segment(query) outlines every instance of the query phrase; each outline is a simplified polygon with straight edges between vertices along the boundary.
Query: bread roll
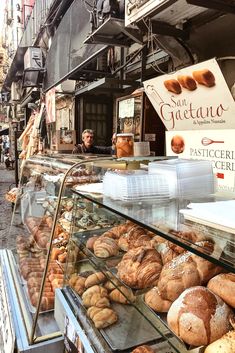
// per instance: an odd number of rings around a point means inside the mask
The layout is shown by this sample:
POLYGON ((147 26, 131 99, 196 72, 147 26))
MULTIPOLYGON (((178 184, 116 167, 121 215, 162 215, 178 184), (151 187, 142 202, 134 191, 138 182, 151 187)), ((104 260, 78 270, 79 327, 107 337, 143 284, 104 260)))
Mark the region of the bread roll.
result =
MULTIPOLYGON (((41 286, 34 286, 36 287, 28 288, 29 297, 30 296, 31 296, 35 293, 39 293, 41 286)), ((45 286, 44 287, 43 294, 45 293, 49 293, 47 292, 51 293, 52 291, 51 285, 47 285, 45 286)))
MULTIPOLYGON (((52 292, 48 293, 46 294, 48 295, 43 295, 41 301, 41 306, 40 306, 42 310, 49 310, 49 303, 52 307, 52 303, 54 306, 54 293, 52 292)), ((35 292, 30 298, 31 302, 33 306, 37 306, 39 301, 39 292, 35 292)))
POLYGON ((86 279, 83 277, 76 274, 73 274, 69 280, 69 285, 80 295, 82 295, 85 290, 85 283, 86 279))
POLYGON ((91 318, 95 325, 95 327, 99 329, 107 327, 114 323, 118 320, 118 317, 115 311, 109 308, 104 308, 90 307, 87 312, 88 312, 88 316, 91 318))
POLYGON ((185 290, 171 306, 167 316, 167 322, 170 328, 177 336, 190 345, 196 346, 207 345, 216 340, 229 331, 231 327, 229 322, 234 316, 232 309, 219 297, 205 287, 197 286, 185 290))
POLYGON ((125 254, 120 262, 117 267, 118 269, 118 276, 124 283, 130 287, 140 289, 149 287, 153 285, 157 284, 158 280, 162 267, 161 257, 160 256, 156 249, 145 247, 141 247, 139 248, 130 250, 125 254))
POLYGON ((158 287, 153 287, 152 289, 145 294, 145 301, 147 305, 157 312, 168 312, 169 309, 172 303, 171 301, 165 300, 162 298, 159 292, 158 287))
POLYGON ((134 349, 131 353, 155 353, 155 352, 151 347, 146 345, 141 345, 143 346, 140 346, 134 349))
POLYGON ((172 92, 176 94, 180 94, 182 91, 181 87, 179 83, 176 79, 169 79, 164 81, 164 85, 168 91, 172 92))
POLYGON ((235 308, 235 274, 231 273, 224 274, 224 273, 216 276, 211 279, 210 280, 207 285, 208 288, 220 297, 229 305, 234 308, 235 308))
POLYGON ((181 86, 191 91, 195 90, 197 87, 196 81, 190 76, 188 75, 179 75, 177 78, 177 79, 181 86))
POLYGON ((34 277, 35 278, 39 278, 39 279, 43 277, 43 273, 41 269, 40 272, 36 271, 34 272, 30 272, 27 277, 27 279, 34 277))
POLYGON ((97 272, 93 274, 89 276, 88 276, 85 282, 85 287, 88 288, 93 286, 97 284, 99 284, 105 282, 106 278, 106 276, 101 272, 97 272))
MULTIPOLYGON (((32 277, 27 280, 27 284, 28 288, 31 288, 38 285, 41 285, 42 281, 42 278, 38 278, 32 277)), ((45 285, 50 285, 50 281, 49 283, 48 278, 45 282, 45 285)))
POLYGON ((202 69, 204 70, 198 70, 193 72, 192 74, 194 79, 200 84, 204 85, 208 87, 211 87, 215 85, 215 77, 211 71, 207 69, 202 69))
POLYGON ((207 346, 204 353, 234 353, 235 351, 235 332, 234 330, 229 332, 224 335, 219 339, 215 341, 207 346))
POLYGON ((52 310, 54 307, 54 296, 50 296, 46 295, 48 296, 43 296, 41 302, 40 309, 43 311, 52 310))
MULTIPOLYGON (((184 252, 163 266, 158 283, 158 287, 160 294, 162 298, 169 301, 173 301, 187 288, 194 286, 201 285, 205 285, 211 278, 217 274, 222 272, 224 270, 222 268, 188 251, 184 252)), ((212 253, 213 249, 213 244, 208 242, 198 242, 203 248, 207 249, 208 253, 212 253)))
POLYGON ((112 301, 117 302, 123 304, 129 304, 130 302, 134 302, 136 298, 135 297, 131 289, 128 288, 124 286, 120 286, 117 290, 117 288, 112 291, 109 293, 109 297, 112 301))
POLYGON ((117 243, 114 239, 105 237, 102 237, 95 241, 94 246, 94 254, 98 257, 102 258, 106 258, 117 255, 119 251, 119 249, 117 243))

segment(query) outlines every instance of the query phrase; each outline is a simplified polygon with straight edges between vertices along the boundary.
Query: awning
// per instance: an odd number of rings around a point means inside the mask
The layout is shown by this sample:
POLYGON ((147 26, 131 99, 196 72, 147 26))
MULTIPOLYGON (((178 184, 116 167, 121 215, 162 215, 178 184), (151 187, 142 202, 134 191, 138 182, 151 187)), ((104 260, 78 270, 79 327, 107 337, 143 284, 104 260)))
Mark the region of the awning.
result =
POLYGON ((7 135, 9 135, 9 128, 5 128, 7 129, 0 130, 0 136, 7 135))
POLYGON ((84 78, 84 75, 91 73, 93 71, 95 76, 96 65, 89 67, 89 70, 82 71, 89 64, 98 56, 108 49, 107 44, 85 44, 83 43, 90 31, 90 15, 86 8, 86 4, 80 0, 75 0, 65 14, 58 28, 57 29, 47 56, 45 65, 46 67, 46 75, 43 87, 43 90, 46 91, 69 78, 78 80, 84 78))

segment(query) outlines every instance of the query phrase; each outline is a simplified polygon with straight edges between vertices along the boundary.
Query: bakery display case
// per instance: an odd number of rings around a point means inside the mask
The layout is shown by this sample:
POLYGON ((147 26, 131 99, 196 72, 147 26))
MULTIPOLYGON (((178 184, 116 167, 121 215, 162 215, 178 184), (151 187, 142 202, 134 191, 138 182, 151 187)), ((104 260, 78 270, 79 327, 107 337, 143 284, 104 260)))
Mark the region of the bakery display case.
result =
MULTIPOLYGON (((87 161, 82 161, 72 167, 63 181, 59 197, 61 206, 66 195, 71 175, 78 174, 85 170, 91 177, 88 182, 78 181, 68 188, 74 205, 68 212, 66 226, 69 236, 62 288, 55 289, 55 317, 60 330, 64 333, 65 347, 68 352, 73 348, 76 352, 97 353, 124 353, 159 352, 170 353, 181 352, 202 353, 212 342, 216 342, 232 329, 235 303, 228 299, 234 289, 234 229, 227 231, 189 219, 184 212, 190 203, 213 206, 223 202, 230 202, 227 197, 214 193, 196 197, 169 197, 166 189, 162 190, 163 183, 158 183, 160 192, 141 194, 140 188, 146 190, 146 183, 135 184, 137 180, 147 177, 140 164, 138 170, 126 170, 125 161, 110 159, 91 159, 87 161), (135 176, 127 182, 118 185, 118 180, 124 177, 135 176), (119 194, 113 192, 119 186, 119 194), (225 286, 230 289, 220 290, 225 286), (127 186, 127 190, 120 187, 127 186)), ((57 211, 56 224, 63 226, 63 214, 57 211)), ((151 176, 153 190, 157 179, 151 176)), ((44 278, 44 285, 48 279, 44 278)))
MULTIPOLYGON (((66 257, 68 234, 66 228, 66 213, 73 208, 73 198, 68 186, 58 209, 57 200, 61 184, 66 173, 72 166, 84 157, 63 155, 55 155, 53 156, 34 156, 24 161, 21 170, 21 176, 9 234, 7 238, 7 249, 2 251, 1 258, 4 285, 8 294, 16 340, 17 352, 34 351, 40 352, 45 350, 46 345, 53 352, 63 352, 63 343, 60 330, 54 319, 54 289, 62 285, 63 269, 66 257), (56 210, 60 213, 64 213, 64 227, 54 224, 54 215, 56 210), (54 247, 50 255, 50 245, 53 225, 58 236, 52 247, 60 246, 59 255, 54 247), (47 279, 43 285, 44 275, 47 279), (48 257, 48 267, 46 265, 48 257)), ((77 177, 75 173, 67 180, 67 184, 71 186, 77 177)), ((85 174, 83 178, 89 178, 85 174)))

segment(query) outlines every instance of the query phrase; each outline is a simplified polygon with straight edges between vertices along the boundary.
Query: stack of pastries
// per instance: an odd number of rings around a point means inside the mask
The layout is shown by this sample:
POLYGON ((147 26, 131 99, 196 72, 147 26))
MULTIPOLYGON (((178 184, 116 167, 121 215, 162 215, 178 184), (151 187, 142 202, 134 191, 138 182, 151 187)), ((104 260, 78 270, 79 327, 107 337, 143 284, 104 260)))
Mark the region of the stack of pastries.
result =
POLYGON ((115 323, 118 319, 117 313, 115 311, 112 307, 112 302, 123 304, 129 304, 135 301, 135 297, 131 289, 123 285, 114 277, 109 275, 109 276, 102 272, 96 272, 87 276, 87 277, 75 274, 72 275, 69 280, 69 285, 81 296, 83 305, 87 308, 88 315, 94 323, 95 327, 101 329, 109 326, 115 323))
MULTIPOLYGON (((27 284, 27 288, 30 301, 33 306, 37 306, 39 298, 40 289, 42 284, 43 272, 45 268, 45 257, 40 258, 25 258, 20 261, 19 265, 21 273, 23 277, 27 284)), ((54 294, 55 288, 61 287, 63 283, 63 273, 61 269, 56 262, 52 261, 49 264, 48 272, 44 286, 43 291, 40 309, 43 311, 50 310, 54 308, 54 294)))

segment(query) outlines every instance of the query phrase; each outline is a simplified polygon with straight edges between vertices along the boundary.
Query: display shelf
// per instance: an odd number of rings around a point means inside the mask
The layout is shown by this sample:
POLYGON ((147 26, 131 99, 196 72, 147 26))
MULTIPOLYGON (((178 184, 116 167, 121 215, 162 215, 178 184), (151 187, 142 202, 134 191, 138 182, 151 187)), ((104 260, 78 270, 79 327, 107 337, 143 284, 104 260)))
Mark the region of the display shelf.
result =
MULTIPOLYGON (((152 199, 147 201, 125 202, 116 200, 100 195, 99 198, 91 193, 82 193, 73 189, 72 192, 111 211, 120 216, 130 220, 166 239, 208 260, 213 262, 218 265, 222 265, 229 271, 234 272, 235 269, 234 258, 224 251, 227 247, 233 247, 234 242, 232 234, 226 233, 226 238, 219 231, 212 231, 205 227, 203 229, 196 224, 196 226, 187 222, 179 212, 179 210, 187 207, 190 201, 181 199, 167 200, 152 199), (189 225, 187 231, 199 230, 205 235, 205 239, 211 239, 217 246, 215 250, 212 254, 209 254, 203 246, 195 244, 187 240, 183 235, 182 229, 184 229, 184 225, 189 225), (178 232, 181 232, 181 239, 178 235, 178 232)), ((199 199, 200 202, 216 201, 216 196, 212 196, 208 199, 199 199)))

